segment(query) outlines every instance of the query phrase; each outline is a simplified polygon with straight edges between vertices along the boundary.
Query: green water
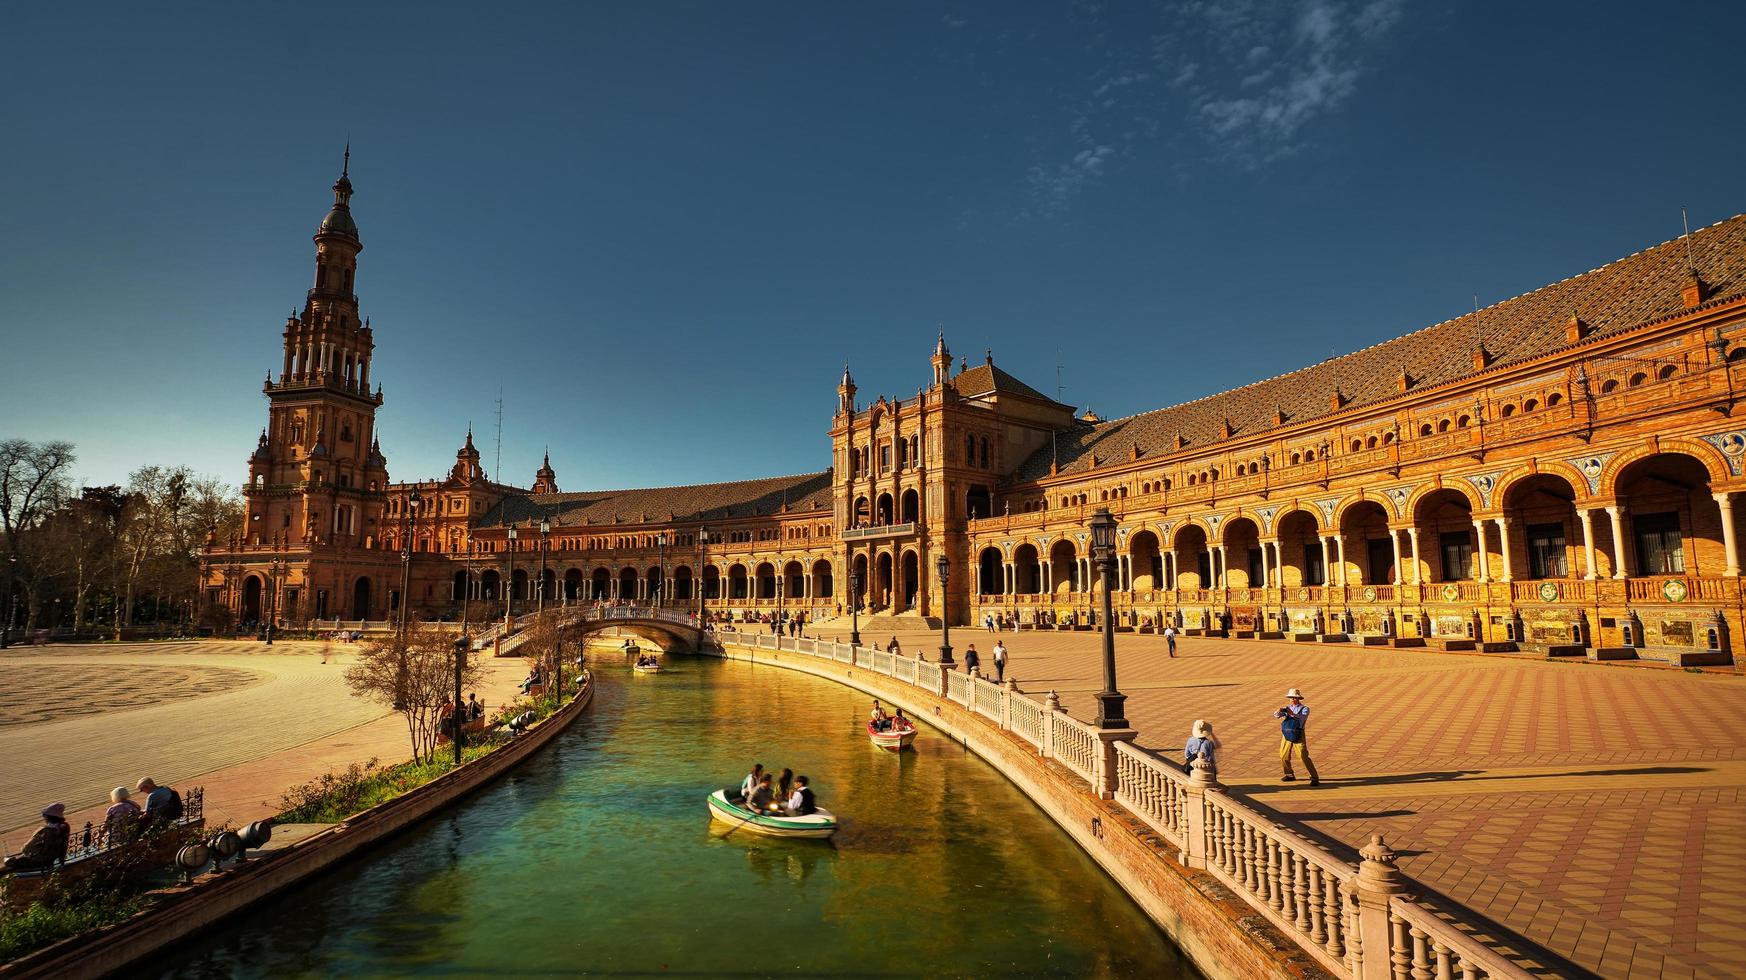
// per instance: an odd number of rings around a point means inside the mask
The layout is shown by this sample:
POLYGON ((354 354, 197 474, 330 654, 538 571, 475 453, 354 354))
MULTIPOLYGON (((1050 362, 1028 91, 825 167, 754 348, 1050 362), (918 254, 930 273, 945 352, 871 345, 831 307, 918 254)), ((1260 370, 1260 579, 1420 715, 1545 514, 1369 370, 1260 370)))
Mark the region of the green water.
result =
POLYGON ((1192 968, 1128 898, 1041 812, 988 765, 925 725, 913 751, 895 755, 870 746, 860 726, 869 698, 830 682, 777 668, 674 657, 662 675, 636 676, 615 657, 598 655, 596 701, 569 731, 502 781, 347 869, 330 873, 259 908, 157 965, 166 977, 475 976, 1196 977, 1192 968), (809 775, 822 805, 837 813, 844 827, 831 842, 777 841, 721 831, 704 808, 708 791, 737 782, 752 761, 809 775))

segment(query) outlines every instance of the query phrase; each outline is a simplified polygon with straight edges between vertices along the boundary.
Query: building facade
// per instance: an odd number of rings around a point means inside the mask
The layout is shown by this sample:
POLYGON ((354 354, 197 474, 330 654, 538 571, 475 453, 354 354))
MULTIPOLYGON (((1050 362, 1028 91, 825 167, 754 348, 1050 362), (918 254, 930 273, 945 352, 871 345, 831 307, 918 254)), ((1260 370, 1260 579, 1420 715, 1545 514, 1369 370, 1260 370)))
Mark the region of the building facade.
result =
POLYGON ((207 544, 204 599, 213 614, 237 621, 384 620, 401 614, 478 621, 545 604, 603 600, 662 602, 734 617, 804 610, 816 620, 856 607, 895 626, 976 622, 993 613, 1032 627, 1088 622, 1104 583, 1087 553, 1090 515, 1107 507, 1121 523, 1112 598, 1120 627, 1285 636, 1307 640, 1488 645, 1697 663, 1729 659, 1744 641, 1735 501, 1746 486, 1746 427, 1734 419, 1746 387, 1746 215, 1513 299, 1299 371, 1191 402, 1112 421, 1076 413, 997 367, 991 352, 973 367, 936 338, 927 382, 911 396, 862 399, 846 367, 829 427, 831 464, 819 472, 731 483, 614 491, 562 492, 548 456, 526 489, 489 478, 469 432, 445 478, 392 483, 374 429, 383 394, 369 382, 374 337, 352 290, 362 243, 350 212, 351 183, 343 173, 316 237, 316 277, 301 311, 286 321, 280 374, 266 380, 269 421, 249 462, 247 535, 207 544))

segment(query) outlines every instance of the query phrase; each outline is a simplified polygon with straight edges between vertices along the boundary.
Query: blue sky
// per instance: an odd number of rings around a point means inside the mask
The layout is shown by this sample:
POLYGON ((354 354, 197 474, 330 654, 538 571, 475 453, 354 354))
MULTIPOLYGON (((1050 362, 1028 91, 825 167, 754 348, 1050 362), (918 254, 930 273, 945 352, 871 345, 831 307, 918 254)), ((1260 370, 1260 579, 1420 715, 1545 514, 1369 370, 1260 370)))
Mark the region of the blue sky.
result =
POLYGON ((1679 234, 1681 205, 1697 226, 1746 210, 1737 48, 1746 8, 1736 4, 1311 2, 780 3, 135 5, 36 4, 9 10, 0 153, 0 435, 75 441, 82 480, 110 483, 143 463, 185 463, 239 482, 265 411, 259 380, 279 363, 279 331, 312 279, 312 242, 349 133, 363 242, 357 291, 376 328, 381 437, 396 480, 443 473, 471 420, 491 466, 496 392, 504 390, 503 476, 526 484, 547 444, 565 489, 658 485, 808 471, 826 466, 835 383, 847 358, 866 398, 913 395, 926 380, 935 330, 973 362, 989 347, 1002 367, 1050 391, 1059 361, 1065 400, 1112 418, 1198 397, 1407 332, 1587 269, 1679 234))

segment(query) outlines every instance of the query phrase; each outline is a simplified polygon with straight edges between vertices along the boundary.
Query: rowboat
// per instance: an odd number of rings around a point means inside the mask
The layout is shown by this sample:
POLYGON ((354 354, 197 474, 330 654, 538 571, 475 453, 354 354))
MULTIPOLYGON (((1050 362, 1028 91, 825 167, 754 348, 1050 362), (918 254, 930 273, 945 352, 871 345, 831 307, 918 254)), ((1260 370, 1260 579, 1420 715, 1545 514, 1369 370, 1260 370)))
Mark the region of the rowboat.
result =
POLYGON ((904 729, 895 729, 882 731, 877 729, 870 720, 867 724, 867 732, 873 745, 894 751, 898 751, 911 746, 915 739, 918 730, 912 725, 904 729))
POLYGON ((834 814, 821 808, 812 814, 801 816, 783 816, 757 813, 744 807, 737 799, 729 800, 726 790, 717 790, 708 797, 708 805, 712 818, 732 829, 772 837, 804 839, 824 839, 834 834, 839 826, 834 814))
POLYGON ((633 665, 633 670, 640 673, 651 674, 659 673, 662 669, 662 665, 658 663, 652 663, 648 664, 641 664, 633 665))

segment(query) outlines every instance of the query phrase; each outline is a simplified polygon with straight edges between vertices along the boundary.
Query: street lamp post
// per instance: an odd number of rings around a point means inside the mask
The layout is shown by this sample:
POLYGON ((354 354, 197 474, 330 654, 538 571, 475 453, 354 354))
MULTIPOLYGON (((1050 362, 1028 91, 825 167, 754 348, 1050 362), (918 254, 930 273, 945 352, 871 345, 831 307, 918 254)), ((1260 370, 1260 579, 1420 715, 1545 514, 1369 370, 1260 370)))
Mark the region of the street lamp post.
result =
POLYGON ((663 605, 667 592, 667 586, 665 568, 665 549, 668 539, 664 532, 656 536, 659 553, 659 567, 657 588, 653 604, 658 607, 663 605))
POLYGON ((505 619, 504 628, 506 633, 513 627, 513 620, 514 578, 513 580, 516 545, 518 534, 515 526, 512 522, 506 532, 506 536, 508 547, 508 572, 505 591, 505 619))
POLYGON ((783 600, 784 598, 784 584, 785 572, 779 570, 775 584, 776 597, 778 606, 776 621, 779 633, 781 627, 784 608, 783 600))
POLYGON ((10 646, 10 637, 12 626, 16 611, 15 592, 17 558, 14 554, 7 557, 6 604, 5 624, 0 625, 0 649, 4 649, 10 646))
POLYGON ((1103 584, 1102 646, 1103 650, 1104 690, 1096 695, 1099 704, 1097 724, 1100 729, 1125 729, 1129 726, 1125 716, 1125 696, 1117 691, 1111 590, 1116 560, 1116 521, 1107 508, 1097 508, 1090 522, 1092 556, 1099 566, 1103 584))
POLYGON ((549 519, 542 517, 538 526, 540 534, 540 576, 538 588, 538 598, 537 611, 543 613, 545 595, 546 573, 546 555, 549 542, 549 534, 551 527, 549 519))
POLYGON ((273 645, 273 630, 277 614, 278 602, 279 580, 284 570, 283 562, 276 557, 268 564, 268 590, 265 635, 265 645, 273 645))
POLYGON ((949 641, 949 609, 948 590, 950 574, 950 562, 947 556, 943 553, 936 558, 936 572, 940 584, 942 599, 941 613, 942 625, 942 643, 940 647, 940 664, 949 669, 955 665, 952 648, 949 641))
POLYGON ((416 515, 423 499, 415 488, 408 498, 407 516, 403 524, 402 558, 403 568, 402 589, 400 590, 398 628, 403 644, 407 627, 410 592, 410 567, 413 551, 413 535, 416 529, 416 515))
POLYGON ((454 763, 458 769, 462 762, 464 712, 462 698, 462 676, 468 652, 469 642, 464 623, 461 634, 454 642, 454 710, 451 718, 454 755, 454 763))
POLYGON ((860 577, 859 572, 851 569, 849 576, 849 582, 851 591, 850 604, 852 620, 851 645, 860 645, 861 639, 858 628, 858 612, 860 600, 860 577))
POLYGON ((706 525, 699 528, 698 537, 700 548, 699 573, 696 577, 696 588, 698 599, 698 624, 701 628, 705 622, 706 611, 705 602, 705 584, 707 580, 705 574, 707 567, 707 546, 710 536, 710 532, 706 525))

